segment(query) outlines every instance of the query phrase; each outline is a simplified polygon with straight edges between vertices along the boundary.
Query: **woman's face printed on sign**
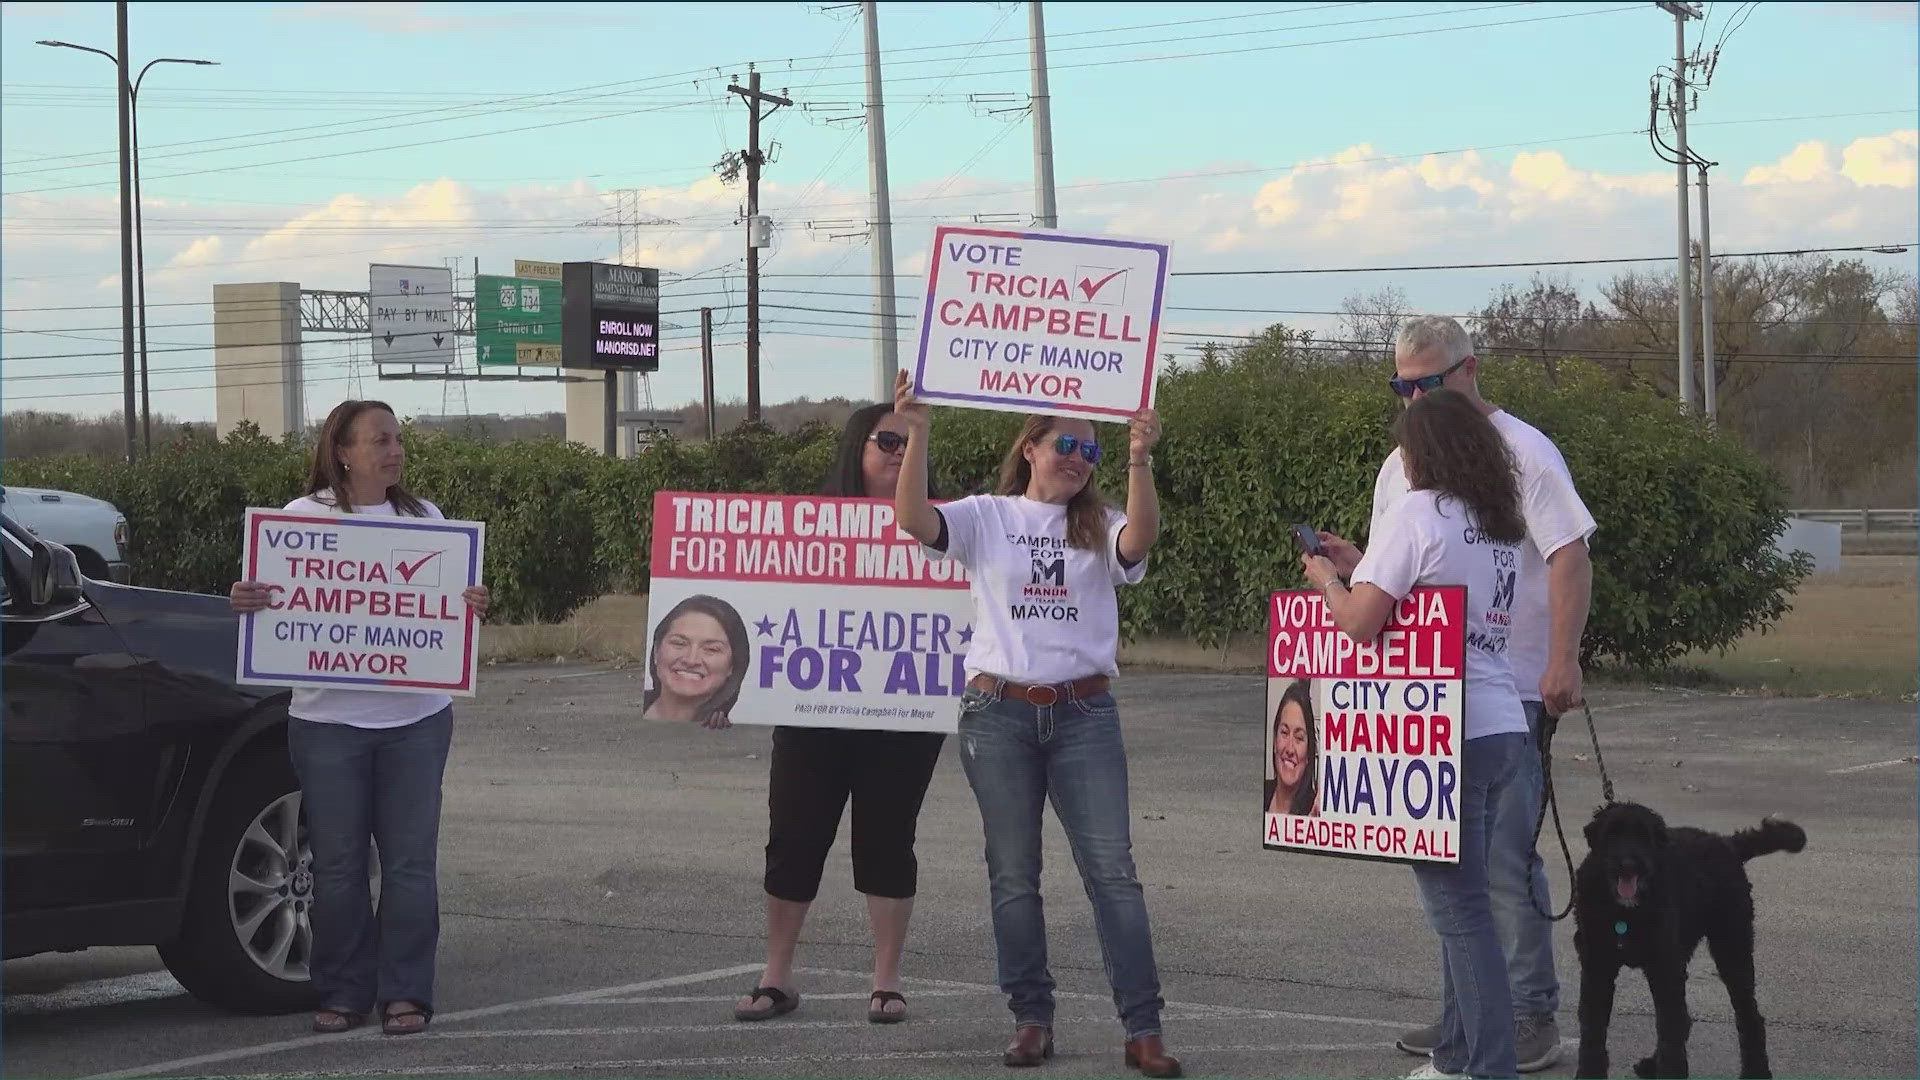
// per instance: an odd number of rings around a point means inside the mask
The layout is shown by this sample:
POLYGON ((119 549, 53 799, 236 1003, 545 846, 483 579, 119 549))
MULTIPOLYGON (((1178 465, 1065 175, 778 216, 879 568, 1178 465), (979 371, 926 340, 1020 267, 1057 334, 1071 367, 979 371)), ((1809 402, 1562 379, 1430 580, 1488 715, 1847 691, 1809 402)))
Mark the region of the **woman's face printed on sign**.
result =
POLYGON ((674 620, 661 642, 657 667, 662 693, 678 698, 697 700, 711 695, 723 685, 730 675, 734 659, 726 630, 717 619, 696 610, 683 613, 674 620))
POLYGON ((1308 762, 1308 743, 1307 720, 1303 710, 1297 702, 1287 701, 1281 708, 1279 718, 1275 728, 1274 751, 1275 775, 1280 786, 1290 790, 1300 787, 1308 762))

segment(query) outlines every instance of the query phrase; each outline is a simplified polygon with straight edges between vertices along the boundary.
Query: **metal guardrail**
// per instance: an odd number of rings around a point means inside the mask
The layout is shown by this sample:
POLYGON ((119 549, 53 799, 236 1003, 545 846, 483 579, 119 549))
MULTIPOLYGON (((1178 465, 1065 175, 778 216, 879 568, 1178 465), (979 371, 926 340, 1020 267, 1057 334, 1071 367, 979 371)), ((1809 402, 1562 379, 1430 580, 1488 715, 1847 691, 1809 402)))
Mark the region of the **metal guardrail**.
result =
POLYGON ((1840 525, 1843 531, 1867 534, 1879 532, 1920 532, 1920 509, 1863 509, 1789 510, 1790 516, 1804 520, 1840 525))

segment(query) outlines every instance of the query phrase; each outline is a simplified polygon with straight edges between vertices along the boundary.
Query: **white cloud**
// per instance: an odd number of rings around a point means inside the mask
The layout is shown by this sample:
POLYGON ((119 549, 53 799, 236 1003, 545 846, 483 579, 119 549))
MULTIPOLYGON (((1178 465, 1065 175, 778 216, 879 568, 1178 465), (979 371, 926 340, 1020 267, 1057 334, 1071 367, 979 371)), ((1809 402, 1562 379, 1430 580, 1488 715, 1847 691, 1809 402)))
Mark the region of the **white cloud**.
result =
MULTIPOLYGON (((1496 159, 1473 153, 1400 159, 1363 142, 1258 182, 1241 175, 1186 175, 1142 184, 1062 177, 1062 226, 1174 241, 1175 269, 1237 269, 1514 261, 1668 252, 1673 244, 1673 176, 1665 171, 1614 172, 1585 167, 1577 154, 1540 150, 1496 159)), ((154 340, 190 345, 210 340, 206 303, 213 283, 284 280, 319 289, 362 290, 370 261, 437 265, 450 256, 490 273, 506 272, 514 259, 616 258, 616 231, 580 225, 610 213, 614 198, 588 180, 500 189, 475 187, 452 176, 394 194, 344 193, 315 206, 170 201, 147 205, 148 293, 156 307, 154 340)), ((763 253, 769 303, 835 309, 843 313, 768 308, 763 377, 767 398, 868 393, 865 279, 781 279, 781 273, 865 273, 870 251, 826 236, 860 226, 808 230, 807 220, 866 218, 864 184, 849 187, 764 184, 761 203, 776 219, 775 247, 763 253), (776 294, 797 287, 829 295, 776 294)), ((1713 234, 1717 251, 1912 239, 1917 133, 1902 128, 1846 144, 1803 143, 1715 188, 1713 234)), ((6 307, 33 315, 7 321, 45 332, 117 323, 118 206, 113 196, 8 201, 6 307), (46 311, 72 305, 101 305, 93 312, 46 311)), ((673 308, 715 306, 723 394, 738 394, 740 313, 743 228, 737 221, 743 190, 709 175, 689 184, 641 189, 641 212, 673 223, 639 229, 640 261, 701 282, 667 289, 673 308)), ((1425 310, 1463 311, 1482 301, 1499 274, 1445 274, 1178 279, 1174 304, 1325 309, 1348 293, 1393 284, 1425 310)), ((895 186, 896 256, 902 294, 916 290, 934 215, 1017 201, 1007 180, 960 179, 895 186)), ((668 406, 698 394, 699 377, 683 331, 655 385, 655 401, 668 406)), ((558 394, 475 387, 472 409, 557 409, 558 394)), ((1280 317, 1317 329, 1310 317, 1208 315, 1169 319, 1178 328, 1228 332, 1255 328, 1280 317)), ((206 381, 188 370, 203 354, 174 357, 182 387, 206 381)), ((316 353, 337 379, 346 368, 331 345, 316 353)), ((1197 172, 1237 173, 1246 163, 1215 162, 1197 172)), ((106 398, 53 407, 113 408, 106 398)), ((442 394, 436 386, 420 400, 437 407, 442 394)), ((192 413, 211 414, 211 394, 192 413)))
POLYGON ((1899 188, 1915 188, 1920 165, 1917 161, 1920 156, 1920 131, 1910 129, 1881 136, 1855 140, 1843 152, 1842 174, 1860 186, 1882 185, 1899 188))
POLYGON ((1797 184, 1908 188, 1915 187, 1920 153, 1920 130, 1902 129, 1884 135, 1857 138, 1840 151, 1838 169, 1832 149, 1822 141, 1803 142, 1773 164, 1751 167, 1742 181, 1748 185, 1797 184))
POLYGON ((1833 170, 1829 152, 1825 142, 1809 141, 1800 144, 1791 152, 1772 165, 1752 166, 1742 181, 1750 185, 1785 183, 1803 183, 1828 177, 1833 170))

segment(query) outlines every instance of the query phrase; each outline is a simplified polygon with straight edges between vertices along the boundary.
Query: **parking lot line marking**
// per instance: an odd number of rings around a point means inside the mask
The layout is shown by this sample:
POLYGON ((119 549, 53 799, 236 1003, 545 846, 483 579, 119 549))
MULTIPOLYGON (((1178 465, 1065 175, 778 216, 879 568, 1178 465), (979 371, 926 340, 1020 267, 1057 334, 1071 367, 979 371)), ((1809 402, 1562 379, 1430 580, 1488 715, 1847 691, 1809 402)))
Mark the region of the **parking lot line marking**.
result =
MULTIPOLYGON (((1001 1050, 990 1049, 773 1054, 551 1062, 488 1063, 243 1074, 207 1074, 202 1080, 318 1080, 332 1078, 404 1076, 453 1076, 479 1074, 540 1076, 594 1070, 615 1072, 676 1068, 711 1068, 760 1065, 779 1066, 798 1064, 973 1059, 998 1065, 1001 1050)), ((1236 1044, 1181 1046, 1176 1049, 1181 1055, 1241 1053, 1280 1054, 1383 1051, 1380 1043, 1294 1043, 1262 1045, 1236 1044)), ((1101 1060, 1115 1055, 1114 1049, 1078 1051, 1056 1050, 1055 1060, 1101 1060)))
MULTIPOLYGON (((874 1030, 873 1023, 863 1018, 858 1020, 782 1020, 774 1025, 744 1023, 732 1020, 703 1023, 588 1027, 430 1031, 411 1037, 412 1041, 450 1040, 454 1041, 503 1038, 566 1038, 640 1035, 737 1033, 743 1035, 811 1030, 874 1030)), ((945 1026, 978 1025, 992 1028, 996 1035, 1005 1025, 999 1013, 983 1014, 961 1017, 939 1017, 915 1016, 909 1022, 917 1026, 945 1026)), ((1201 1023, 1245 1019, 1212 1012, 1171 1011, 1163 1012, 1163 1020, 1170 1022, 1201 1023)), ((1098 1023, 1111 1018, 1103 1013, 1060 1013, 1058 1019, 1075 1023, 1098 1023)))
MULTIPOLYGON (((737 1001, 743 994, 729 995, 657 997, 606 997, 580 1003, 584 1005, 636 1004, 729 1003, 737 1001)), ((802 990, 803 1001, 867 1000, 870 995, 864 992, 847 992, 819 993, 802 990)), ((917 990, 913 993, 918 997, 945 997, 972 996, 983 992, 978 990, 937 989, 933 990, 917 990)))
MULTIPOLYGON (((1411 1026, 1405 1021, 1318 1014, 1205 1003, 1167 1001, 1167 1008, 1223 1011, 1239 1017, 1262 1019, 1280 1019, 1399 1029, 1411 1026)), ((902 979, 907 985, 920 984, 944 988, 999 993, 998 988, 989 985, 949 980, 910 977, 902 979)), ((797 972, 803 974, 836 975, 864 978, 869 977, 864 973, 838 969, 798 968, 797 972)), ((1110 995, 1056 990, 1054 997, 1111 1002, 1110 995)))
POLYGON ((1840 775, 1915 763, 1915 759, 1912 756, 1829 770, 1829 775, 1840 775))
MULTIPOLYGON (((604 988, 512 1002, 436 1015, 435 1022, 442 1024, 481 1018, 546 1006, 573 1004, 602 996, 641 993, 646 991, 700 983, 763 971, 763 964, 756 962, 685 975, 675 976, 604 988)), ((343 1034, 317 1034, 165 1061, 91 1076, 84 1080, 125 1080, 318 1045, 373 1038, 385 1038, 378 1025, 370 1025, 360 1030, 343 1034)))

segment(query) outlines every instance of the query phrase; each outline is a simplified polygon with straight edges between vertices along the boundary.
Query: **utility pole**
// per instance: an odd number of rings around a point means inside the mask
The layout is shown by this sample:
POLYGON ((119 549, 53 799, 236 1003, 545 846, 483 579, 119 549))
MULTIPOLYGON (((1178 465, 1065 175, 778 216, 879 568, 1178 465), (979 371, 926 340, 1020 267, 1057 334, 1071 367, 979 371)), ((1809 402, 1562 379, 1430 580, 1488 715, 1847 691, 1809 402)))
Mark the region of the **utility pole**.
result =
POLYGON ((712 307, 702 307, 701 312, 701 342, 703 373, 703 395, 706 426, 706 437, 710 443, 717 437, 715 417, 715 402, 712 307))
POLYGON ((1717 374, 1715 366, 1714 331, 1708 178, 1708 170, 1714 163, 1695 158, 1699 180, 1701 230, 1700 249, 1701 310, 1704 412, 1710 423, 1717 418, 1717 374))
POLYGON ((876 4, 873 0, 864 0, 863 7, 866 55, 867 122, 872 200, 871 257, 874 280, 874 401, 889 401, 898 367, 898 334, 891 216, 876 4))
POLYGON ((1676 48, 1673 89, 1670 106, 1676 137, 1678 249, 1677 268, 1678 327, 1678 393, 1683 409, 1691 409, 1694 403, 1693 340, 1693 308, 1689 266, 1691 259, 1688 198, 1688 155, 1686 138, 1687 88, 1687 59, 1685 43, 1686 19, 1702 17, 1699 8, 1690 3, 1660 2, 1656 5, 1675 16, 1676 48))
POLYGON ((1058 222, 1054 175, 1050 104, 1046 56, 1044 22, 1041 0, 1029 0, 1032 93, 1031 118, 1033 128, 1036 205, 1036 225, 1045 228, 1058 228, 1058 222))
POLYGON ((118 0, 116 7, 119 159, 120 182, 122 327, 123 349, 123 401, 127 462, 132 463, 136 458, 135 335, 134 291, 135 287, 133 229, 131 130, 132 91, 128 60, 129 50, 128 14, 126 0, 118 0))
POLYGON ((747 328, 746 332, 747 420, 756 423, 760 418, 758 256, 758 249, 764 242, 763 229, 759 221, 758 188, 763 158, 759 144, 760 122, 775 110, 761 111, 763 103, 772 103, 776 108, 793 104, 788 98, 760 91, 760 73, 752 71, 746 89, 731 83, 728 91, 740 95, 749 107, 749 143, 744 162, 748 185, 747 224, 747 328))

